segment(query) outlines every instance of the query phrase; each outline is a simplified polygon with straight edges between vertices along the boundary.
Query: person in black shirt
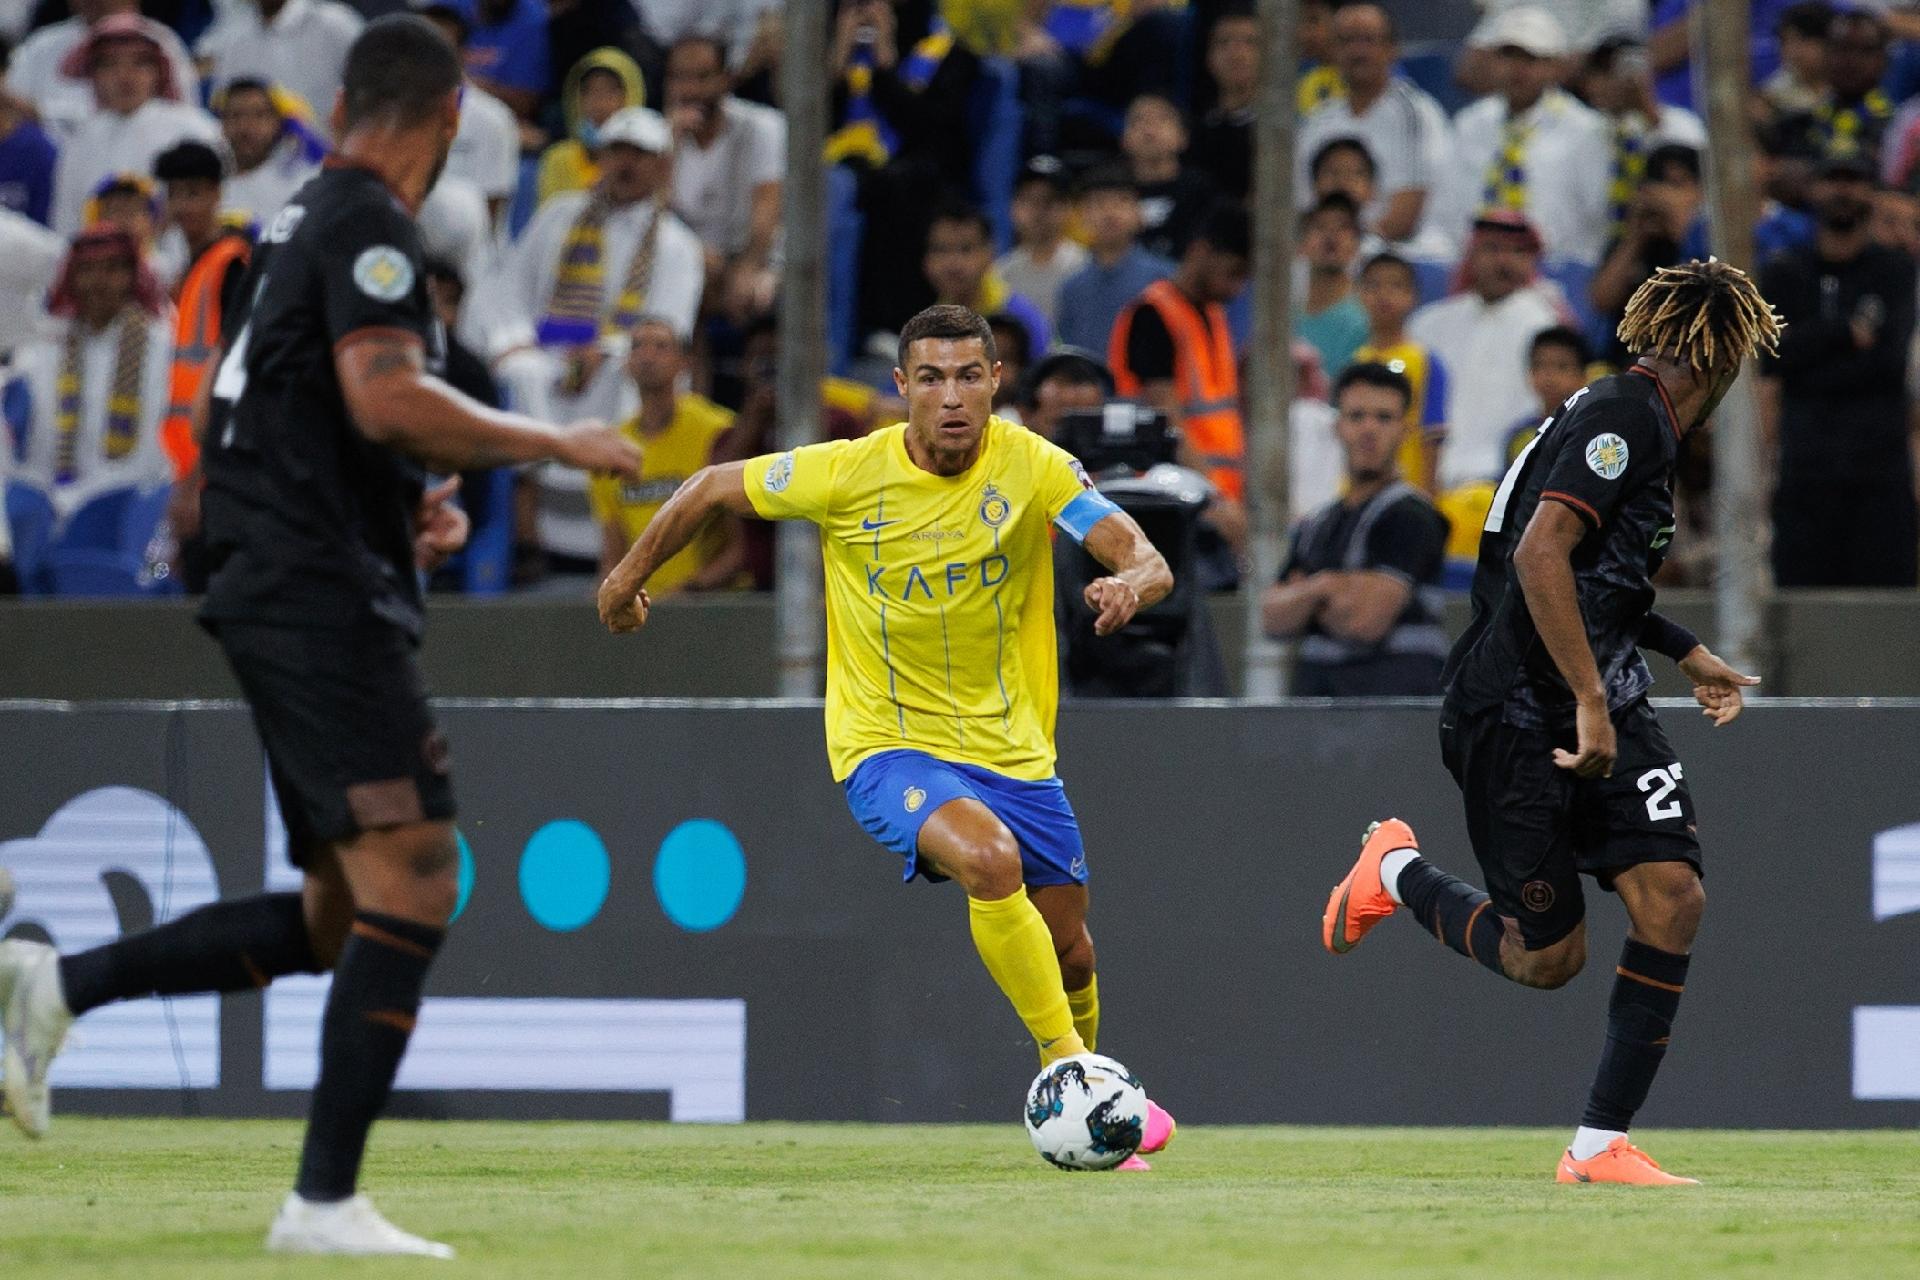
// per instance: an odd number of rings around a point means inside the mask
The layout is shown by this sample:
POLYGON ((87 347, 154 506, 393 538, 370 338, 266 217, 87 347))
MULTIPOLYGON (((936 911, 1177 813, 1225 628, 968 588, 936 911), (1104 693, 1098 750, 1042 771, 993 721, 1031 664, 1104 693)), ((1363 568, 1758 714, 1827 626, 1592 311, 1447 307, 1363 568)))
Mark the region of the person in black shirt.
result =
POLYGON ((354 1191, 369 1128, 384 1105, 409 1038, 427 972, 456 903, 458 858, 446 741, 433 724, 415 658, 423 621, 418 569, 460 546, 465 524, 446 504, 454 485, 425 489, 421 458, 448 469, 540 460, 634 473, 638 451, 601 423, 561 430, 480 407, 435 377, 444 343, 429 306, 415 214, 441 171, 458 128, 461 63, 444 38, 416 16, 394 16, 371 23, 351 47, 332 121, 338 155, 274 217, 254 255, 241 322, 215 375, 206 449, 204 516, 214 575, 200 616, 225 651, 264 743, 293 861, 305 872, 304 890, 216 903, 95 950, 60 957, 41 945, 10 941, 0 955, 6 1034, 5 1090, 17 1123, 36 1137, 49 1123, 46 1072, 75 1016, 111 1001, 147 995, 252 990, 290 973, 334 972, 320 1037, 320 1065, 297 1182, 266 1239, 270 1251, 451 1257, 451 1249, 398 1230, 354 1191))
POLYGON ((1343 497, 1307 517, 1296 529, 1289 558, 1263 601, 1263 622, 1268 636, 1301 639, 1291 692, 1300 696, 1424 696, 1438 693, 1447 644, 1435 600, 1443 566, 1449 524, 1432 502, 1400 477, 1397 459, 1413 389, 1404 374, 1370 361, 1348 367, 1336 382, 1333 401, 1339 415, 1336 430, 1346 456, 1347 490, 1343 497))
POLYGON ((1546 422, 1507 472, 1488 511, 1474 583, 1472 620, 1448 658, 1441 726, 1442 757, 1463 791, 1470 837, 1489 890, 1481 892, 1422 859, 1410 826, 1395 818, 1370 826, 1360 858, 1329 899, 1321 937, 1329 950, 1341 954, 1402 904, 1438 940, 1517 984, 1560 988, 1581 969, 1587 952, 1581 873, 1620 895, 1631 922, 1610 1001, 1606 1043, 1580 1126, 1557 1171, 1557 1181, 1681 1185, 1626 1139, 1665 1053, 1704 903, 1695 816, 1685 774, 1645 698, 1652 679, 1639 650, 1646 647, 1676 660, 1708 717, 1721 726, 1740 714, 1743 688, 1758 681, 1735 671, 1681 628, 1652 613, 1653 581, 1673 533, 1672 475, 1682 439, 1707 420, 1748 356, 1777 346, 1781 322, 1747 276, 1727 263, 1694 261, 1657 272, 1631 298, 1618 336, 1639 359, 1628 371, 1580 389, 1546 422))
POLYGON ((1920 519, 1916 511, 1905 374, 1915 317, 1915 263, 1905 252, 1871 243, 1872 174, 1857 155, 1830 157, 1813 186, 1818 226, 1814 245, 1777 254, 1762 270, 1762 286, 1789 322, 1777 358, 1767 361, 1764 369, 1778 388, 1778 471, 1773 506, 1772 563, 1780 587, 1913 587, 1919 574, 1920 519))

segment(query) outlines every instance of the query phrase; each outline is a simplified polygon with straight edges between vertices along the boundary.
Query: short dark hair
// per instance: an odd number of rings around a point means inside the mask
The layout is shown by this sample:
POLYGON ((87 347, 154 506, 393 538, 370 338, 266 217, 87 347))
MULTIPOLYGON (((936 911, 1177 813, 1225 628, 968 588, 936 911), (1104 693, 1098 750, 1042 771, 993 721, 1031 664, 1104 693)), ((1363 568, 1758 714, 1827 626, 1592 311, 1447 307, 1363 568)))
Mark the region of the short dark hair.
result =
POLYGON ((1542 330, 1533 337, 1529 345, 1528 362, 1530 367, 1538 352, 1544 348, 1558 348, 1571 352, 1580 366, 1584 368, 1593 362, 1593 347, 1579 330, 1565 325, 1557 325, 1542 330))
POLYGON ((1803 0, 1803 2, 1791 5, 1781 12, 1777 20, 1775 30, 1776 36, 1790 31, 1801 36, 1824 41, 1834 16, 1834 10, 1832 6, 1819 0, 1803 0))
POLYGON ((984 317, 966 307, 950 304, 938 304, 924 309, 911 318, 901 331, 897 352, 898 368, 907 369, 911 344, 922 339, 978 339, 982 344, 989 364, 996 362, 998 358, 991 326, 984 317))
POLYGON ((1250 221, 1245 207, 1235 201, 1220 200, 1211 207, 1195 231, 1189 246, 1205 243, 1215 251, 1247 258, 1251 251, 1251 236, 1250 221))
POLYGON ((1338 378, 1332 391, 1332 402, 1337 406, 1342 395, 1348 388, 1358 385, 1370 386, 1397 392, 1401 396, 1403 413, 1413 402, 1413 390, 1411 382, 1404 374, 1383 363, 1368 361, 1349 365, 1338 378))
POLYGON ((929 238, 934 226, 941 223, 960 223, 976 227, 990 246, 993 240, 993 227, 985 213, 977 206, 958 200, 947 200, 936 206, 927 221, 927 230, 929 238))
POLYGON ((1700 153, 1693 147, 1678 143, 1666 143, 1657 147, 1647 156, 1643 172, 1649 180, 1660 181, 1669 168, 1676 165, 1685 170, 1691 179, 1698 184, 1702 179, 1702 169, 1700 153))
POLYGON ((389 14, 368 24, 349 49, 342 76, 347 131, 365 122, 384 118, 407 127, 429 121, 462 82, 463 72, 459 54, 440 31, 424 19, 410 14, 389 14))
POLYGON ((1317 177, 1327 159, 1342 151, 1351 151, 1363 158, 1369 178, 1378 178, 1377 163, 1369 148, 1358 138, 1342 136, 1328 141, 1315 150, 1309 163, 1309 178, 1317 177))
POLYGON ((1417 290, 1418 282, 1418 275, 1412 263, 1407 259, 1396 253, 1389 251, 1383 251, 1373 255, 1362 266, 1359 276, 1364 277, 1378 268, 1389 268, 1396 269, 1405 273, 1409 281, 1417 290))
POLYGON ((1315 217, 1329 211, 1338 213, 1345 217, 1357 232, 1361 227, 1360 207, 1355 200, 1344 192, 1335 191, 1321 197, 1300 215, 1300 223, 1303 227, 1315 217))
POLYGON ((219 154, 208 144, 194 140, 185 140, 160 153, 154 160, 153 176, 160 181, 169 183, 187 180, 221 181, 223 177, 223 165, 219 154))
POLYGON ((1138 187, 1129 169, 1119 162, 1106 162, 1090 168, 1080 179, 1077 185, 1077 193, 1082 197, 1103 191, 1121 191, 1137 197, 1138 187))

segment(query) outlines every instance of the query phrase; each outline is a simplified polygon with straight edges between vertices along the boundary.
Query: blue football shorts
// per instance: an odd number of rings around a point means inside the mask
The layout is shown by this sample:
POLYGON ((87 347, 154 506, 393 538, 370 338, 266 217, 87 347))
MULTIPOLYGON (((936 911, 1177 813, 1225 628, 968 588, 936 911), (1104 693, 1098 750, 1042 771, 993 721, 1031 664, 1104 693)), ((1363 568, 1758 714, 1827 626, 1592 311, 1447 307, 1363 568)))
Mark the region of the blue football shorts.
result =
POLYGON ((1015 779, 982 767, 945 761, 918 750, 900 749, 880 753, 861 762, 843 784, 851 812, 879 843, 904 856, 903 882, 919 875, 935 883, 949 878, 919 865, 917 843, 922 826, 942 805, 959 798, 977 799, 1007 827, 1020 848, 1024 883, 1030 886, 1086 884, 1088 872, 1081 832, 1060 780, 1030 781, 1015 779))

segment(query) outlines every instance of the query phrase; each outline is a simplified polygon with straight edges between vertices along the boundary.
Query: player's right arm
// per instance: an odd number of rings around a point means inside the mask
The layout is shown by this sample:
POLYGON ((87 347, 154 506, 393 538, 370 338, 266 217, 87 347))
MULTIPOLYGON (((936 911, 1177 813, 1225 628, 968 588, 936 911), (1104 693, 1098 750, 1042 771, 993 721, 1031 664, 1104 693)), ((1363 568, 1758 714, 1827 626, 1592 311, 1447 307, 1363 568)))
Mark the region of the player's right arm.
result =
POLYGON ((1576 700, 1577 752, 1554 749, 1554 762, 1584 778, 1610 775, 1617 752, 1616 736, 1609 713, 1606 694, 1580 612, 1571 556, 1589 529, 1575 509, 1557 501, 1541 501, 1514 554, 1513 563, 1535 629, 1576 700))
POLYGON ((635 474, 639 465, 639 450, 616 429, 594 421, 560 427, 482 405, 426 371, 424 343, 418 334, 403 329, 368 326, 349 332, 335 344, 334 362, 345 403, 358 428, 369 438, 449 472, 549 460, 574 468, 635 474))

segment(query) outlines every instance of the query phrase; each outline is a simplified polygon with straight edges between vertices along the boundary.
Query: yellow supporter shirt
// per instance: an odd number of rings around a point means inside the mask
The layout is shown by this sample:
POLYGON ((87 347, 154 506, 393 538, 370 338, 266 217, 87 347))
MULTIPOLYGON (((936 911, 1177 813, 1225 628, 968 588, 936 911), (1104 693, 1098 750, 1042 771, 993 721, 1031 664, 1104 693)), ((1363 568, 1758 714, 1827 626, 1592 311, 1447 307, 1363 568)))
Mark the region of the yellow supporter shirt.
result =
MULTIPOLYGON (((637 418, 627 422, 621 430, 642 450, 638 477, 628 480, 608 474, 595 474, 589 482, 589 496, 593 514, 602 525, 617 522, 629 544, 636 540, 674 491, 709 461, 716 439, 732 425, 733 413, 699 395, 680 396, 666 431, 651 438, 641 433, 637 418)), ((715 520, 688 546, 660 566, 647 583, 649 592, 656 597, 677 590, 720 550, 726 531, 715 520)))
POLYGON ((1397 454, 1401 474, 1416 483, 1431 485, 1434 478, 1426 475, 1421 443, 1429 439, 1444 439, 1448 390, 1446 369, 1434 353, 1419 343, 1403 341, 1387 346, 1364 344, 1355 351, 1351 363, 1375 362, 1383 364, 1407 377, 1414 391, 1407 413, 1408 431, 1397 454))
POLYGON ((833 777, 844 781, 861 761, 879 752, 907 748, 1034 782, 1054 776, 1058 665, 1050 528, 1055 522, 1078 538, 1116 507, 1095 493, 1078 463, 1056 445, 998 416, 989 419, 978 460, 962 475, 942 478, 910 461, 902 422, 856 440, 828 442, 748 461, 744 489, 757 512, 768 519, 808 519, 821 528, 827 620, 826 730, 833 777))

